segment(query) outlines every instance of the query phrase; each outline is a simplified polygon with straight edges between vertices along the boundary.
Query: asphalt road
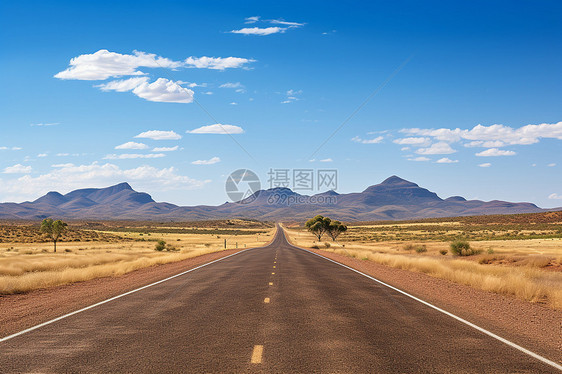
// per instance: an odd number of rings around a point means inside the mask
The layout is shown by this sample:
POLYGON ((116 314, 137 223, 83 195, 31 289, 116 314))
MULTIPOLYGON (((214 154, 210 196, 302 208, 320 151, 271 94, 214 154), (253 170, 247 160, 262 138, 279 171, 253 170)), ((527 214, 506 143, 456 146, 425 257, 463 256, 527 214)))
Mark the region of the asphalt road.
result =
POLYGON ((350 270, 312 254, 290 246, 280 231, 268 247, 249 250, 159 284, 128 295, 0 343, 0 373, 30 372, 37 373, 65 372, 128 373, 363 373, 549 373, 557 370, 450 317, 350 270))

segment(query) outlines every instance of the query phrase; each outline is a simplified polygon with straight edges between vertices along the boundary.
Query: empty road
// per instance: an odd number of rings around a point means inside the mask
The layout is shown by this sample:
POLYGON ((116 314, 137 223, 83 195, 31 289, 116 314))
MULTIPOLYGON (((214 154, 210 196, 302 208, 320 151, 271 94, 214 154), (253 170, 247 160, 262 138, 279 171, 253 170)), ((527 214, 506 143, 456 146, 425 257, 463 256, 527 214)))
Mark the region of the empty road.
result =
POLYGON ((288 244, 280 229, 273 242, 266 247, 248 250, 158 284, 60 320, 0 343, 0 373, 30 372, 37 373, 93 372, 98 373, 427 373, 554 373, 558 370, 421 303, 346 268, 288 244))

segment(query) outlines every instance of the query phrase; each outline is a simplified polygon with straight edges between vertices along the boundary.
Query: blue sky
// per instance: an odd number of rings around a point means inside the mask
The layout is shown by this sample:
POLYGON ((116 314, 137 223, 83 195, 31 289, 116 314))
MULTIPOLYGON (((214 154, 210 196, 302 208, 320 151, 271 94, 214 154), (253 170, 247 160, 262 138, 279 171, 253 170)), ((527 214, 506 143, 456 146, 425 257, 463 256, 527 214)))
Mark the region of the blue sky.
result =
POLYGON ((5 1, 0 4, 0 96, 0 201, 30 201, 53 189, 64 193, 80 187, 102 187, 123 181, 161 201, 187 205, 218 204, 228 200, 223 185, 228 174, 241 167, 254 170, 267 188, 267 172, 271 169, 338 169, 338 192, 358 192, 395 174, 445 196, 457 195, 485 200, 532 201, 543 207, 562 206, 562 24, 562 5, 559 1, 387 2, 247 2, 115 1, 77 2, 5 1), (374 93, 372 97, 334 134, 336 130, 374 93))

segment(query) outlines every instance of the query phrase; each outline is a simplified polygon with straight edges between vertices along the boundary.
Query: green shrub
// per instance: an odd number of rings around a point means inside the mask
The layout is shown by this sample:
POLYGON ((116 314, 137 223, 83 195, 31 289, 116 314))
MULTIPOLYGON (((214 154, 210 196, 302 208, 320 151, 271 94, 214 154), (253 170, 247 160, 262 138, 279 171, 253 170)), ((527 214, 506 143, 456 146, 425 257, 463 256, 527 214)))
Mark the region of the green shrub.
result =
POLYGON ((159 240, 156 245, 155 248, 156 251, 164 251, 162 250, 166 249, 166 242, 163 240, 159 240))
POLYGON ((416 247, 415 250, 418 253, 422 253, 427 252, 427 249, 425 245, 420 245, 416 247))
POLYGON ((446 255, 448 252, 448 250, 446 249, 442 249, 438 252, 442 255, 446 255))
POLYGON ((465 240, 460 239, 452 242, 450 245, 451 252, 455 255, 460 256, 469 256, 479 253, 475 249, 471 248, 469 242, 465 240))
POLYGON ((407 251, 411 251, 415 249, 415 246, 413 244, 409 243, 409 244, 404 245, 403 249, 407 251))

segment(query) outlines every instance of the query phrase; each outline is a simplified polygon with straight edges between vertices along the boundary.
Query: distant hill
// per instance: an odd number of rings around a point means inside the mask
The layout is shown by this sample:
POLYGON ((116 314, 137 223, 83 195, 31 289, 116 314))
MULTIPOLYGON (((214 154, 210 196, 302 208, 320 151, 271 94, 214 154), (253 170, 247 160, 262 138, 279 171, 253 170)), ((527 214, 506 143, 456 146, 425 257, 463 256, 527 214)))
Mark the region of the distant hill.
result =
POLYGON ((155 202, 149 194, 134 191, 127 182, 106 188, 96 189, 92 188, 76 190, 64 195, 57 192, 51 192, 32 202, 0 204, 0 219, 11 219, 38 220, 51 216, 66 219, 135 220, 193 220, 239 218, 247 218, 263 220, 301 220, 317 214, 329 215, 346 221, 403 220, 407 219, 498 214, 535 213, 547 211, 531 203, 525 202, 515 203, 495 200, 491 201, 467 200, 459 195, 443 199, 436 194, 411 182, 395 176, 391 176, 379 184, 371 186, 359 193, 339 194, 333 191, 329 191, 311 196, 301 195, 287 188, 276 188, 260 191, 239 203, 226 203, 219 206, 199 206, 183 207, 172 204, 155 202))

